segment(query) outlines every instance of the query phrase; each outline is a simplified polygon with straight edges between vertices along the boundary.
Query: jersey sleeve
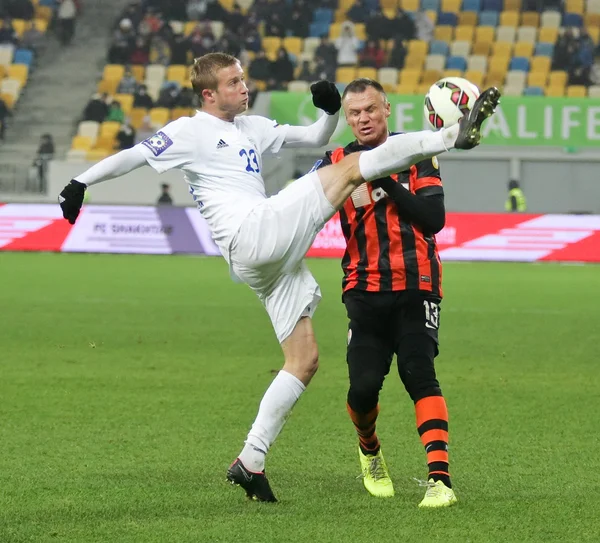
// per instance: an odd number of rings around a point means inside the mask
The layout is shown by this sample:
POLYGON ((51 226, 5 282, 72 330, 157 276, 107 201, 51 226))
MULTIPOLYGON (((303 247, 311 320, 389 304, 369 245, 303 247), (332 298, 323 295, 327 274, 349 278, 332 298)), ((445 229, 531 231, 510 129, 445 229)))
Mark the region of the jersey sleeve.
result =
POLYGON ((170 123, 149 138, 136 145, 146 160, 149 165, 159 173, 176 168, 180 168, 194 160, 196 148, 195 142, 186 129, 186 118, 182 118, 170 123))
POLYGON ((255 142, 259 149, 260 154, 269 153, 275 154, 280 150, 284 142, 286 136, 288 125, 279 125, 276 121, 260 116, 253 115, 245 117, 251 128, 255 142))
POLYGON ((415 165, 416 171, 416 176, 413 189, 415 193, 418 193, 422 195, 439 194, 443 194, 442 181, 437 158, 433 157, 419 162, 415 165))

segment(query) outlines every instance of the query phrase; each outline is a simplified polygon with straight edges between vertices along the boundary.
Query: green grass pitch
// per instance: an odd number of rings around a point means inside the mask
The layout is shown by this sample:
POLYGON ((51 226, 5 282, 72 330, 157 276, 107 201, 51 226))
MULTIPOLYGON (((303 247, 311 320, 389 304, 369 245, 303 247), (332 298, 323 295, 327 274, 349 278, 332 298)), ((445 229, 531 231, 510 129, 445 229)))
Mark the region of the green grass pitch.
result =
POLYGON ((460 504, 447 510, 421 511, 416 507, 424 492, 412 479, 425 477, 425 457, 415 429, 413 408, 393 368, 382 392, 379 434, 396 488, 396 498, 380 501, 367 495, 360 480, 355 436, 345 409, 347 383, 345 357, 346 321, 340 298, 340 270, 338 261, 312 260, 309 264, 321 285, 325 297, 315 317, 321 367, 269 455, 267 470, 280 504, 248 503, 241 490, 225 484, 225 471, 239 451, 261 397, 283 360, 264 310, 248 288, 231 282, 222 259, 179 257, 0 253, 0 543, 22 542, 372 542, 576 542, 600 540, 598 346, 600 315, 600 268, 592 266, 497 264, 446 264, 444 280, 446 295, 441 312, 441 353, 436 368, 450 409, 451 471, 460 504))

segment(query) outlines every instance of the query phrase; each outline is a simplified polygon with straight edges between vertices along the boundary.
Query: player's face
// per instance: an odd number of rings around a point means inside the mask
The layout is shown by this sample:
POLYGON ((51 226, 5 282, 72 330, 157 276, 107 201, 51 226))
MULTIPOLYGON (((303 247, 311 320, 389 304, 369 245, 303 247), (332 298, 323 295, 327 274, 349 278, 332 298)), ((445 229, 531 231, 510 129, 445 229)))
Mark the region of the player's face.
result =
POLYGON ((387 120, 390 114, 390 104, 382 94, 373 87, 367 87, 364 92, 354 93, 349 93, 345 96, 343 106, 347 122, 354 134, 360 144, 372 147, 379 145, 387 139, 388 131, 388 127, 387 120))
POLYGON ((248 109, 248 89, 244 80, 244 73, 241 64, 237 63, 233 65, 219 70, 217 74, 218 85, 217 89, 213 94, 217 108, 227 116, 232 118, 236 115, 242 113, 248 109))

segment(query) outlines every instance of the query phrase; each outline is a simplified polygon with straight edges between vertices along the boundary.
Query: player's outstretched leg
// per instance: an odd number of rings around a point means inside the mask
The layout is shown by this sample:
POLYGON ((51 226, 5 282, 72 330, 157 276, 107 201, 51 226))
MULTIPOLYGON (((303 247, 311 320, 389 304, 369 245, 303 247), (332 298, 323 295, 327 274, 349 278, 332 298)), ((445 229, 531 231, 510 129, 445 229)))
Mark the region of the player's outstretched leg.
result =
POLYGON ((481 137, 481 128, 483 121, 490 117, 494 113, 495 109, 499 102, 501 94, 496 87, 492 87, 483 91, 475 102, 471 110, 463 117, 459 123, 459 132, 454 146, 458 149, 471 149, 479 144, 481 137))
POLYGON ((233 485, 241 486, 246 492, 247 497, 256 501, 271 502, 277 502, 264 471, 259 473, 249 471, 244 466, 238 457, 229 468, 227 472, 227 480, 233 485))

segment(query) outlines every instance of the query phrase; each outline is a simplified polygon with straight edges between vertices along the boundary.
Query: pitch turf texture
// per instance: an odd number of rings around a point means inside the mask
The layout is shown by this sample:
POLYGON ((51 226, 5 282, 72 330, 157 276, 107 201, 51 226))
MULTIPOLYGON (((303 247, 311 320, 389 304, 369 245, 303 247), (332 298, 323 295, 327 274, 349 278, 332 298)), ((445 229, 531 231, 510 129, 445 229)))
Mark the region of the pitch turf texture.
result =
POLYGON ((281 355, 265 312, 247 287, 230 282, 224 261, 214 258, 90 255, 0 254, 0 542, 45 541, 110 542, 447 542, 600 541, 598 349, 600 267, 500 264, 446 264, 438 374, 450 408, 451 470, 460 504, 448 510, 423 511, 416 508, 424 492, 411 478, 425 476, 425 457, 415 429, 413 408, 393 368, 382 393, 379 432, 398 495, 383 501, 367 496, 360 479, 355 436, 344 406, 347 383, 345 358, 346 320, 340 297, 340 272, 338 261, 309 261, 325 295, 314 322, 320 346, 321 368, 268 457, 268 473, 280 504, 247 502, 241 490, 225 483, 225 470, 238 453, 262 395, 281 364, 281 355))

